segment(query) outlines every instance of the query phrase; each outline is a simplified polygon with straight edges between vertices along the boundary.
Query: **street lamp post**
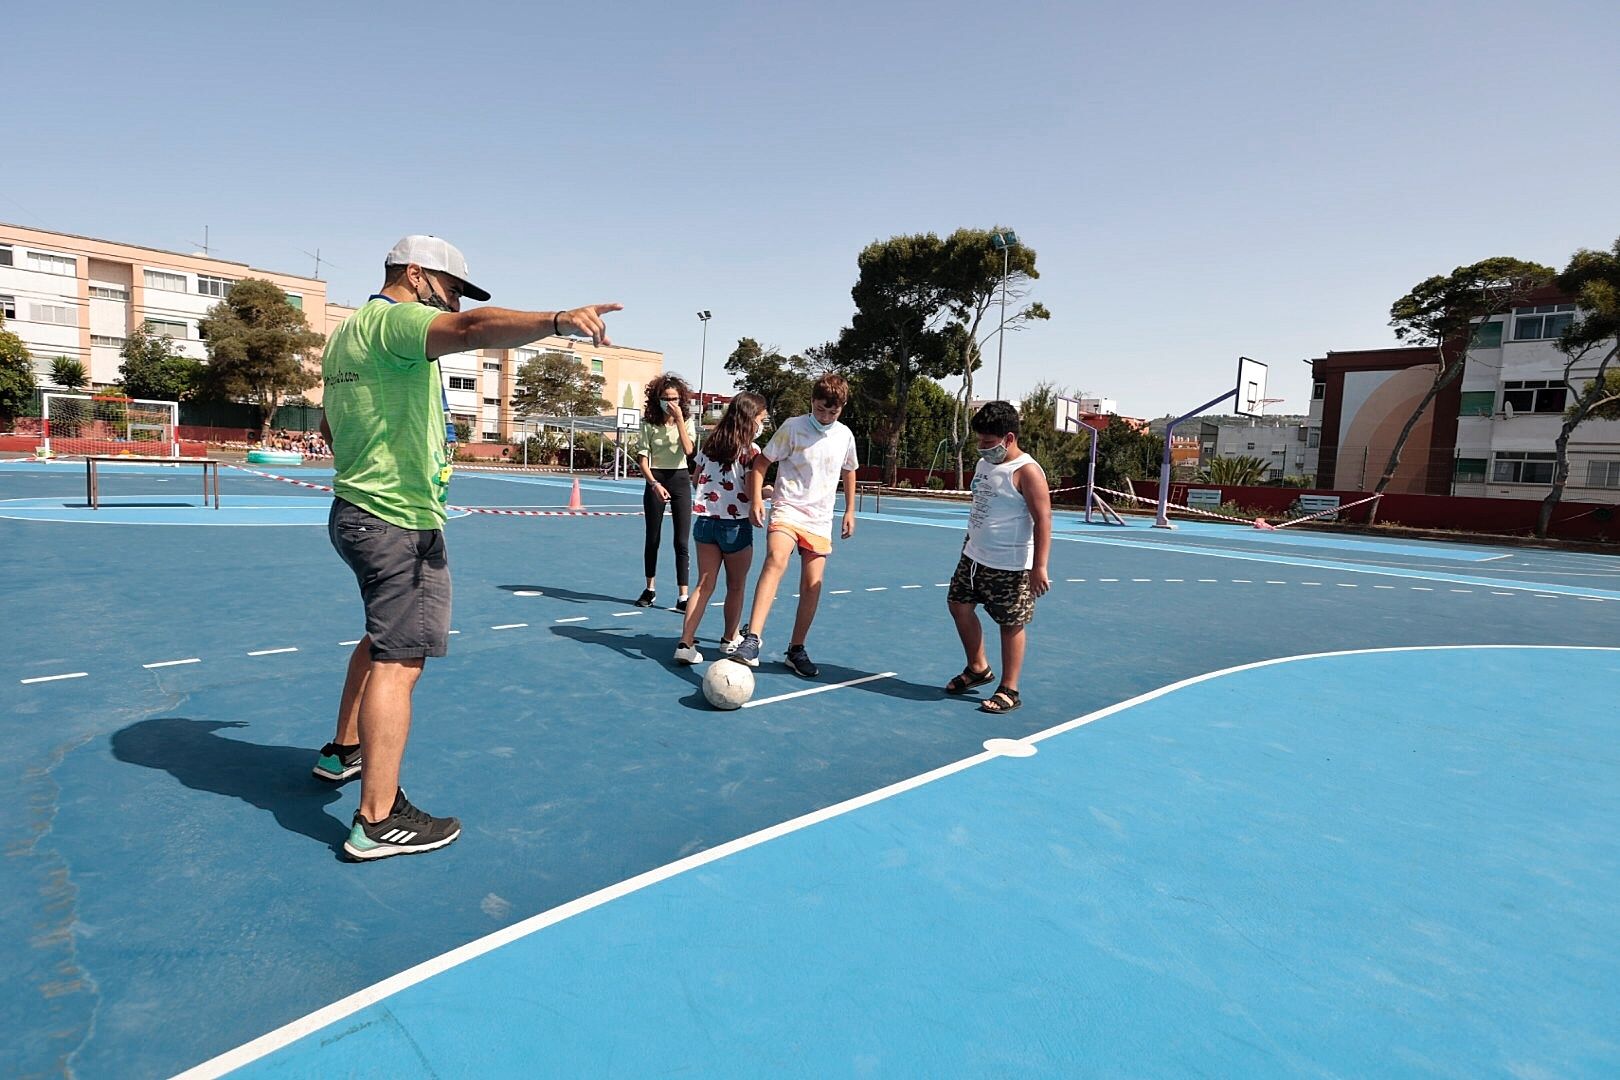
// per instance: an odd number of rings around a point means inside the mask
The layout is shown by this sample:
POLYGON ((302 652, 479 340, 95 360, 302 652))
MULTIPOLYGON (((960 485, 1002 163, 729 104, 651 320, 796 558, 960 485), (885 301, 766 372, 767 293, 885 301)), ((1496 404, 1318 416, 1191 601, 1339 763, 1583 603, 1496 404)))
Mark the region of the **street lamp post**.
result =
POLYGON ((703 417, 705 409, 704 391, 706 370, 706 344, 707 324, 713 312, 707 310, 701 310, 696 313, 702 324, 703 329, 700 356, 700 379, 697 410, 698 414, 695 433, 697 442, 701 442, 703 431, 703 417))
POLYGON ((1002 365, 1006 314, 1007 282, 1009 267, 1010 249, 1018 244, 1018 239, 1015 233, 1010 230, 994 233, 991 238, 993 247, 1003 252, 1003 274, 1002 278, 1000 324, 998 331, 998 353, 996 387, 996 399, 1001 401, 1002 365))

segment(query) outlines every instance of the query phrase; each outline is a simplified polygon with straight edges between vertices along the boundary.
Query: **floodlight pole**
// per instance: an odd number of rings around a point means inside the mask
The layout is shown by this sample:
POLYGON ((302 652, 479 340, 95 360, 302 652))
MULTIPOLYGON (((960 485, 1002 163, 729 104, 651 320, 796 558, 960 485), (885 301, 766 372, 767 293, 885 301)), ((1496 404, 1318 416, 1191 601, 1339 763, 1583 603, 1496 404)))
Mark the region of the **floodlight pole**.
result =
POLYGON ((1189 412, 1171 421, 1166 427, 1164 448, 1160 474, 1155 528, 1176 528, 1168 519, 1167 509, 1169 489, 1173 462, 1172 455, 1172 438, 1175 427, 1185 420, 1200 414, 1236 395, 1239 391, 1235 388, 1189 412))
POLYGON ((1010 248, 1018 243, 1017 235, 1010 230, 1005 232, 999 232, 992 235, 992 245, 1003 251, 1003 273, 1001 285, 1000 320, 998 331, 998 347, 996 389, 996 400, 1001 400, 1002 368, 1006 314, 1007 286, 1009 267, 1010 248))
POLYGON ((700 379, 697 409, 697 420, 695 426, 695 443, 701 444, 703 432, 703 418, 705 407, 706 345, 707 324, 712 315, 710 310, 702 310, 696 313, 703 327, 700 355, 700 379))

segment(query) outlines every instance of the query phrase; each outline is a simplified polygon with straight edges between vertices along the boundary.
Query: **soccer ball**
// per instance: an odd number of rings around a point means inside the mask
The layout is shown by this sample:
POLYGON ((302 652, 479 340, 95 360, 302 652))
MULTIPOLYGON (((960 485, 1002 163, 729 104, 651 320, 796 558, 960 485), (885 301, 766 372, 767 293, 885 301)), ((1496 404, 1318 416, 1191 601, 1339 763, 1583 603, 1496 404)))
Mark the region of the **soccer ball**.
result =
POLYGON ((753 671, 747 665, 728 659, 719 659, 710 665, 703 679, 703 692, 710 704, 721 710, 737 710, 752 697, 755 687, 753 671))

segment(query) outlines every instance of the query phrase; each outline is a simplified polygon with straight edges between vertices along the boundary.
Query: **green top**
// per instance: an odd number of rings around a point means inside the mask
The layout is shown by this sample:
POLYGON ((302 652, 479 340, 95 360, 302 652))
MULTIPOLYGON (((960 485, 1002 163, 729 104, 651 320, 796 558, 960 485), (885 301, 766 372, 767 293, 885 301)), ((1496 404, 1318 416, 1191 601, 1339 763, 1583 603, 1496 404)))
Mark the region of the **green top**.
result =
MULTIPOLYGON (((649 457, 649 467, 656 469, 675 469, 688 467, 688 459, 683 449, 677 428, 672 424, 664 423, 654 424, 643 421, 640 431, 640 447, 637 457, 649 457)), ((695 441, 695 422, 691 416, 684 421, 689 436, 695 441)))
POLYGON ((398 527, 417 530, 440 529, 445 521, 450 471, 443 392, 437 365, 427 358, 428 325, 442 312, 419 303, 397 303, 375 296, 332 332, 323 355, 324 409, 331 432, 336 496, 398 527))

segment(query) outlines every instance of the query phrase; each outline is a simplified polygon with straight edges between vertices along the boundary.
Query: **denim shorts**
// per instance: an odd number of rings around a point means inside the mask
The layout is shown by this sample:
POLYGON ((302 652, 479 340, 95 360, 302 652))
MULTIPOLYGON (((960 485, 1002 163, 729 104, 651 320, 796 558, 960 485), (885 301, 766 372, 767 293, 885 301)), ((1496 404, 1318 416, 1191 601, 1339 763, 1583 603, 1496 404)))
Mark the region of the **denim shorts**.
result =
POLYGON ((443 530, 405 530, 341 499, 334 499, 329 516, 329 537, 335 549, 356 576, 364 606, 372 659, 401 660, 447 655, 451 607, 451 583, 443 530))
POLYGON ((723 554, 731 554, 750 548, 753 542, 753 527, 751 521, 743 519, 713 518, 699 515, 693 523, 693 538, 696 542, 717 545, 723 554))

